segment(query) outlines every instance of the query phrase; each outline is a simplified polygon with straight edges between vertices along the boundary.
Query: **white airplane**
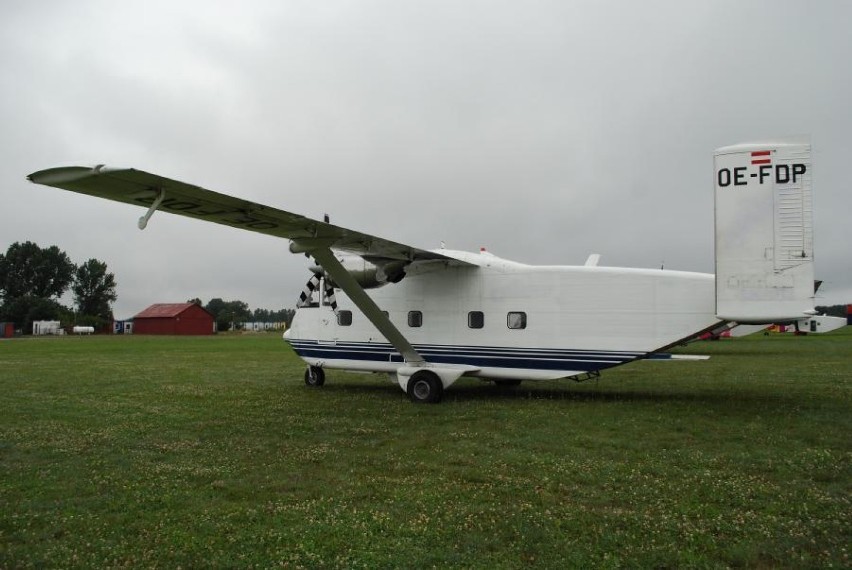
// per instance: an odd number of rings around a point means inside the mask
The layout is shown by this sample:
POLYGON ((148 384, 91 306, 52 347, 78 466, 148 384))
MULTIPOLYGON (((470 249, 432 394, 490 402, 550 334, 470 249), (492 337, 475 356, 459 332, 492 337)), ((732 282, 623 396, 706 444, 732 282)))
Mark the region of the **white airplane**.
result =
POLYGON ((143 230, 156 209, 291 240, 289 250, 315 259, 314 276, 306 287, 286 339, 308 366, 304 376, 307 385, 322 386, 326 369, 389 373, 414 402, 433 403, 462 375, 513 385, 525 380, 584 379, 611 367, 646 358, 726 323, 765 324, 806 318, 814 315, 814 298, 810 143, 766 141, 725 147, 715 151, 716 274, 599 266, 594 253, 583 266, 532 266, 500 258, 484 251, 424 250, 133 169, 62 167, 35 172, 28 177, 32 182, 149 208, 138 224, 143 230))

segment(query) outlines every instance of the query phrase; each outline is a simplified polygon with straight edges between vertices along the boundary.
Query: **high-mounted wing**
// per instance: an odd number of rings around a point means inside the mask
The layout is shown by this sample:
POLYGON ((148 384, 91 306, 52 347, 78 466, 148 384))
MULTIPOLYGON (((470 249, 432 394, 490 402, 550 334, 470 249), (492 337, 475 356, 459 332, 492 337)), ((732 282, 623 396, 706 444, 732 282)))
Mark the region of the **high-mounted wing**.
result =
POLYGON ((27 176, 32 182, 151 209, 156 202, 156 209, 180 215, 292 240, 291 250, 297 252, 310 250, 320 246, 343 252, 359 255, 372 262, 444 260, 456 264, 466 264, 442 254, 416 248, 309 218, 304 216, 247 201, 139 170, 99 167, 61 167, 39 171, 27 176))
POLYGON ((290 251, 294 253, 303 252, 314 257, 337 285, 343 289, 353 302, 401 354, 408 364, 425 365, 425 360, 374 302, 332 252, 336 251, 358 255, 378 267, 404 266, 414 262, 442 261, 455 265, 471 265, 464 261, 437 253, 412 247, 270 207, 229 196, 135 169, 114 169, 100 165, 95 167, 62 167, 35 172, 27 177, 32 182, 147 208, 148 212, 139 221, 139 227, 144 228, 154 211, 161 209, 171 213, 291 240, 290 251))

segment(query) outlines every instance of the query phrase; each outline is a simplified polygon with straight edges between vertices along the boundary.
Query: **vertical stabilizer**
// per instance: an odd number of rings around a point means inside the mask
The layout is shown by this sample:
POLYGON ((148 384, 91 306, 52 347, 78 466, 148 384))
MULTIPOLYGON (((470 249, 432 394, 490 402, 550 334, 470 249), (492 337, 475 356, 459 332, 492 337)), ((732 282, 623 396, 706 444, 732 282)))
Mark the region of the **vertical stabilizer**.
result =
POLYGON ((789 142, 746 143, 715 150, 715 227, 716 311, 718 318, 745 323, 770 323, 801 318, 814 313, 813 243, 811 170, 811 147, 807 140, 789 142))

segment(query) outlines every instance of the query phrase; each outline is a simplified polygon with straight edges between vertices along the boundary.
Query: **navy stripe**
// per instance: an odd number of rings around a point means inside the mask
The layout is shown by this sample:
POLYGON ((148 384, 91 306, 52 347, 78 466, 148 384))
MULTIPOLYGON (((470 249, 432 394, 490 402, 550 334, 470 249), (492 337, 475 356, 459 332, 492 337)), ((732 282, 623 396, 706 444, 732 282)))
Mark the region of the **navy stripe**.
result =
MULTIPOLYGON (((615 351, 593 350, 559 349, 512 347, 502 347, 451 345, 414 344, 414 348, 419 351, 480 353, 485 354, 529 354, 560 357, 569 356, 577 356, 612 357, 620 359, 640 357, 648 353, 641 351, 615 351)), ((315 346, 344 348, 354 350, 381 351, 394 351, 393 347, 389 343, 332 341, 323 342, 315 340, 291 339, 289 343, 294 346, 315 347, 315 346)))
MULTIPOLYGON (((473 347, 441 345, 414 345, 415 349, 430 362, 437 363, 502 368, 583 371, 601 370, 645 356, 644 352, 608 351, 591 351, 560 349, 533 349, 498 347, 473 347)), ((388 343, 362 343, 348 342, 321 344, 316 341, 292 340, 290 343, 299 356, 307 358, 387 362, 403 362, 402 356, 388 343)))

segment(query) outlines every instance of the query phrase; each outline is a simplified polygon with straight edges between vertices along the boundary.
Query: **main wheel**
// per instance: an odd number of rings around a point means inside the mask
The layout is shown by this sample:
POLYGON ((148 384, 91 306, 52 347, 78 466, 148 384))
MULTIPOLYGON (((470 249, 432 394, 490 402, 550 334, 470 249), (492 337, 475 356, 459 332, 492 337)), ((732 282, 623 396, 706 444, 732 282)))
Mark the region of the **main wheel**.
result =
POLYGON ((412 402, 417 403, 436 403, 440 401, 443 393, 443 385, 439 377, 432 372, 425 370, 421 370, 411 376, 408 383, 407 392, 412 402))
POLYGON ((323 386, 325 379, 325 374, 322 368, 314 366, 309 366, 305 372, 304 378, 306 386, 318 387, 323 386))

